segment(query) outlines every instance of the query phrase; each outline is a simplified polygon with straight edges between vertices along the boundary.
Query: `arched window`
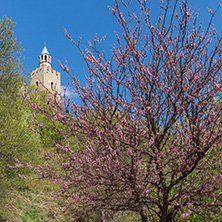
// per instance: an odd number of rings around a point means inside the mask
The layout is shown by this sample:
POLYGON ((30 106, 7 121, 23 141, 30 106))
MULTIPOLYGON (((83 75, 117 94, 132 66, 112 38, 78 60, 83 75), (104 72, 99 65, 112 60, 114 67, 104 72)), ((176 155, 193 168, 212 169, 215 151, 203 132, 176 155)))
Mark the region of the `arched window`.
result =
POLYGON ((51 84, 51 89, 54 90, 54 85, 52 81, 51 84))
POLYGON ((36 87, 38 87, 38 81, 36 81, 36 87))
POLYGON ((43 60, 43 55, 41 55, 41 60, 43 60))
POLYGON ((45 55, 45 61, 47 61, 47 55, 45 55))

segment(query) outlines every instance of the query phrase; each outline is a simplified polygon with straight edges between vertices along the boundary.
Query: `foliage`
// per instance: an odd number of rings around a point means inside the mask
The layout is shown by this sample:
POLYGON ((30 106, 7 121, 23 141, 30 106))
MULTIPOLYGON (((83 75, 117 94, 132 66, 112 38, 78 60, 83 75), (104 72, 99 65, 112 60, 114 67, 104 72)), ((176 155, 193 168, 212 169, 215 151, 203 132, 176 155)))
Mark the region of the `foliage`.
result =
POLYGON ((21 73, 22 70, 21 55, 22 50, 21 45, 16 42, 16 37, 14 33, 15 23, 12 22, 9 18, 5 17, 0 21, 0 65, 1 69, 0 74, 0 95, 1 97, 5 95, 6 96, 11 95, 18 96, 18 93, 21 87, 23 86, 24 82, 21 73))
MULTIPOLYGON (((221 98, 221 68, 222 64, 221 49, 221 37, 211 25, 215 14, 221 5, 213 12, 209 9, 211 18, 206 29, 198 21, 198 16, 188 6, 187 1, 180 1, 160 0, 160 14, 158 22, 154 25, 151 19, 152 9, 145 0, 137 0, 138 9, 131 9, 131 1, 115 0, 115 5, 111 10, 121 30, 121 36, 116 34, 117 44, 112 49, 112 56, 109 60, 102 49, 102 42, 96 37, 93 43, 89 43, 89 48, 84 52, 80 45, 81 38, 77 43, 66 33, 66 35, 77 48, 86 62, 89 72, 86 86, 81 86, 74 74, 70 74, 67 64, 61 66, 72 78, 75 89, 82 101, 81 106, 74 103, 69 104, 73 116, 63 111, 62 107, 54 106, 51 112, 30 101, 32 108, 37 112, 41 112, 63 125, 65 132, 62 127, 57 129, 66 142, 56 144, 61 153, 49 152, 45 155, 46 163, 42 165, 32 165, 41 178, 50 178, 51 183, 58 185, 52 196, 63 203, 64 209, 76 221, 82 217, 99 211, 104 216, 120 211, 131 211, 139 213, 142 221, 181 221, 196 218, 206 221, 221 219, 221 192, 222 182, 221 178, 222 112, 222 104, 217 101, 221 98)), ((24 167, 20 163, 16 167, 24 167)))
POLYGON ((11 160, 12 156, 7 154, 16 152, 10 149, 14 146, 14 141, 13 137, 16 135, 10 135, 9 131, 16 134, 18 136, 16 129, 18 130, 13 118, 16 114, 16 109, 14 103, 14 98, 18 97, 19 89, 22 85, 22 80, 19 72, 21 68, 21 64, 19 61, 19 57, 21 50, 20 45, 17 44, 15 37, 13 33, 14 25, 11 20, 6 17, 0 21, 0 29, 1 27, 0 36, 0 71, 0 117, 1 115, 0 124, 0 149, 1 157, 0 161, 1 175, 5 175, 5 166, 9 163, 8 160, 11 160), (13 99, 10 98, 13 97, 13 99))
POLYGON ((0 118, 0 190, 0 214, 4 213, 5 207, 5 200, 4 199, 7 195, 10 189, 21 185, 21 181, 18 174, 24 173, 28 173, 29 171, 25 169, 24 170, 18 169, 10 169, 7 165, 14 165, 16 157, 17 158, 24 161, 34 160, 38 158, 37 148, 38 146, 38 139, 27 127, 27 123, 31 116, 31 115, 22 108, 22 105, 25 105, 24 100, 20 95, 21 91, 25 86, 25 80, 22 74, 22 67, 21 56, 22 48, 16 41, 14 30, 15 25, 9 18, 5 17, 0 22, 0 118))

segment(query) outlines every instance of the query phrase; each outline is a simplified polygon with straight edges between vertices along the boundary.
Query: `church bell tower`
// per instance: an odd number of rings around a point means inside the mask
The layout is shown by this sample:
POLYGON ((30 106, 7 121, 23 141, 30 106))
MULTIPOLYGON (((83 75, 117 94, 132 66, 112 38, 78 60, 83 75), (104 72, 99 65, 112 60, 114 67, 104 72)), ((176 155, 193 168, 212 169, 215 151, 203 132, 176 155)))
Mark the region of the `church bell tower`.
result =
POLYGON ((39 91, 48 90, 53 93, 57 92, 60 97, 61 93, 61 85, 60 72, 57 71, 51 67, 51 56, 45 44, 43 49, 40 55, 39 56, 39 67, 32 71, 31 72, 31 79, 30 86, 34 88, 35 86, 36 91, 39 91))

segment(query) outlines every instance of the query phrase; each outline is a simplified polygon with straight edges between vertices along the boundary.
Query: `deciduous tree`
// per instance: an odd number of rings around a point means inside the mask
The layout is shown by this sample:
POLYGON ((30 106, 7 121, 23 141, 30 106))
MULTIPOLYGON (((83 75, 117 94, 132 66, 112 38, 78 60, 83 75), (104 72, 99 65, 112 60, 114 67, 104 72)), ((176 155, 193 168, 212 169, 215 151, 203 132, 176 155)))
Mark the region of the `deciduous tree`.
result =
MULTIPOLYGON (((17 174, 21 171, 9 169, 8 164, 15 164, 15 158, 22 159, 28 161, 32 155, 35 148, 36 141, 31 137, 32 133, 27 127, 27 116, 24 110, 22 110, 22 101, 24 101, 21 96, 21 89, 25 86, 25 81, 22 72, 22 63, 21 54, 22 50, 21 45, 17 43, 14 31, 15 24, 8 18, 4 17, 0 22, 0 194, 1 204, 3 204, 3 197, 8 189, 13 183, 15 178, 20 179, 17 174)), ((2 211, 3 206, 0 206, 2 211)))
MULTIPOLYGON (((110 212, 123 211, 127 210, 137 212, 141 215, 142 221, 176 221, 198 215, 202 221, 214 218, 221 219, 221 190, 222 184, 221 167, 222 123, 222 104, 218 102, 221 97, 221 74, 222 58, 221 37, 212 26, 212 20, 221 5, 214 11, 209 10, 211 18, 205 29, 198 19, 198 14, 193 11, 185 0, 180 1, 160 0, 160 15, 157 23, 153 23, 151 17, 152 9, 145 0, 137 0, 138 8, 131 9, 131 1, 115 0, 115 6, 110 8, 120 28, 120 35, 116 34, 117 43, 112 49, 112 55, 109 60, 101 48, 102 42, 97 38, 85 49, 80 46, 80 40, 76 42, 66 33, 71 42, 77 47, 86 62, 89 72, 86 86, 81 86, 75 75, 70 72, 66 64, 61 66, 72 78, 75 89, 81 99, 82 104, 78 105, 74 102, 70 104, 72 116, 57 110, 47 113, 49 117, 61 123, 70 130, 64 136, 66 144, 56 144, 64 152, 60 154, 50 153, 46 156, 48 160, 45 165, 35 167, 40 177, 49 177, 52 183, 58 184, 61 189, 55 189, 54 197, 64 202, 64 211, 69 211, 75 220, 94 211, 101 211, 105 215, 110 212), (74 144, 74 137, 83 142, 74 144)), ((35 110, 39 110, 38 105, 30 103, 35 110)), ((62 130, 56 129, 62 134, 62 130)))

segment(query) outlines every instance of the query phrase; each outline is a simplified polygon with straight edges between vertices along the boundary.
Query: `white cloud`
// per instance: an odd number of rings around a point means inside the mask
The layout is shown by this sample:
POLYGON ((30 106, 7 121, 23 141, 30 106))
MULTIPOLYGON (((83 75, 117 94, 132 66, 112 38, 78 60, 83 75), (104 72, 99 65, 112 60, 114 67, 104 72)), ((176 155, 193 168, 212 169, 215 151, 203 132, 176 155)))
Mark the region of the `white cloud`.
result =
POLYGON ((61 96, 63 97, 65 93, 66 98, 67 97, 76 97, 79 95, 71 89, 69 88, 71 87, 61 86, 61 96))

